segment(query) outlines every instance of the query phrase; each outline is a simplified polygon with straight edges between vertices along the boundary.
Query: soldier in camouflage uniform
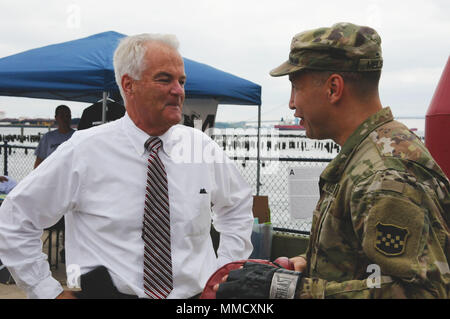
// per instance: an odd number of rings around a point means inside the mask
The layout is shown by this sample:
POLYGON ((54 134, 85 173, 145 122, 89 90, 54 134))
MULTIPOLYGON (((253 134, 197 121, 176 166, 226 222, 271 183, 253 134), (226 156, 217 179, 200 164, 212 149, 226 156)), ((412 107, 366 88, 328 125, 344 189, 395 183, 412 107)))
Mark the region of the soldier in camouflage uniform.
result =
POLYGON ((228 280, 218 287, 217 298, 278 298, 449 298, 450 276, 449 264, 450 248, 449 226, 450 222, 450 182, 420 140, 402 124, 394 120, 389 107, 382 108, 378 95, 378 80, 382 69, 381 39, 374 29, 347 23, 338 23, 329 28, 322 28, 301 33, 293 37, 289 60, 271 72, 272 76, 288 75, 292 84, 290 108, 296 111, 295 116, 301 117, 308 138, 331 138, 343 147, 341 151, 320 176, 320 199, 314 212, 309 246, 304 256, 291 258, 296 265, 296 271, 288 271, 258 264, 248 263, 241 269, 229 273, 228 280))

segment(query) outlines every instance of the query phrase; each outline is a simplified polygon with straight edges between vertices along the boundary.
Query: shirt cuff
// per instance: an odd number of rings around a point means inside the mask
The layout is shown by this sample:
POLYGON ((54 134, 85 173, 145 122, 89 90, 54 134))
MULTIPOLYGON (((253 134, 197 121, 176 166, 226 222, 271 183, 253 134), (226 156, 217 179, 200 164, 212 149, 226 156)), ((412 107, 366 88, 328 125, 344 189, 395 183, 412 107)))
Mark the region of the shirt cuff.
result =
POLYGON ((29 299, 53 299, 63 292, 63 289, 61 285, 57 280, 50 276, 49 276, 27 291, 27 295, 29 299))

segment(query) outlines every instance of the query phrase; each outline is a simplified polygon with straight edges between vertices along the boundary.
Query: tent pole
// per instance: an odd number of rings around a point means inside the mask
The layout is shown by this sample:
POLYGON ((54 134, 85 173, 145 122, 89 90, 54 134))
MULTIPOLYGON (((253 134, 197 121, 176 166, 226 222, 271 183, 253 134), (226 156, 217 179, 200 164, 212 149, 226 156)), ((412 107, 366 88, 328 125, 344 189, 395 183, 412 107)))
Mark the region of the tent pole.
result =
POLYGON ((258 105, 258 121, 257 140, 257 174, 256 195, 259 196, 261 182, 260 184, 260 138, 261 118, 261 105, 258 105))
POLYGON ((109 93, 104 91, 103 93, 102 108, 102 124, 106 123, 106 109, 108 94, 109 93))

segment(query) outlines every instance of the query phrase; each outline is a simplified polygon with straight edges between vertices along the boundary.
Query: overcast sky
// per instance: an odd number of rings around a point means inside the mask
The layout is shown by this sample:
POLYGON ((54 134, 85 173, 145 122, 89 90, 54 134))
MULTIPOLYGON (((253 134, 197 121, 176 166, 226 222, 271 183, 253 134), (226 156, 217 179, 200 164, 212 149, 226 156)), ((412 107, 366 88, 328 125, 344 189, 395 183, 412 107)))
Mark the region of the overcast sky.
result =
MULTIPOLYGON (((287 59, 291 40, 294 35, 302 31, 343 21, 372 26, 378 31, 382 39, 384 65, 380 85, 380 94, 383 105, 390 106, 396 116, 424 116, 450 54, 450 1, 446 0, 333 1, 273 0, 217 0, 121 1, 23 0, 2 0, 0 6, 0 57, 47 45, 81 38, 97 33, 111 30, 126 34, 148 33, 171 33, 177 35, 181 44, 180 51, 183 56, 244 78, 262 86, 262 120, 293 119, 293 112, 287 108, 290 90, 287 77, 273 78, 268 75, 269 71, 287 59)), ((7 117, 53 117, 55 107, 60 101, 23 98, 0 97, 0 110, 5 112, 7 117)), ((257 108, 253 106, 237 106, 219 105, 216 121, 257 120, 257 108)), ((73 117, 80 117, 83 109, 90 104, 65 101, 71 107, 73 117)))

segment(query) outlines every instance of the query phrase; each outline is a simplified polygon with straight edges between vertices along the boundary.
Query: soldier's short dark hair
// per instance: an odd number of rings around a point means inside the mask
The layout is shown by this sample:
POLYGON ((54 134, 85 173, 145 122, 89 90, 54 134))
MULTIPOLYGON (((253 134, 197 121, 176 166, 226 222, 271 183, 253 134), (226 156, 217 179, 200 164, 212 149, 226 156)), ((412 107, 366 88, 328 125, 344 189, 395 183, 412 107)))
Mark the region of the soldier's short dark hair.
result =
POLYGON ((337 74, 341 75, 344 80, 344 83, 351 86, 352 90, 358 98, 362 98, 373 95, 374 93, 378 93, 379 82, 381 75, 381 70, 376 71, 368 72, 327 72, 327 78, 333 74, 337 74))
POLYGON ((354 94, 358 97, 362 99, 369 96, 373 96, 373 94, 378 93, 378 88, 379 82, 381 75, 381 70, 366 72, 338 71, 324 71, 308 69, 304 69, 295 73, 294 76, 297 76, 301 74, 312 74, 315 82, 319 85, 323 85, 328 79, 332 74, 336 74, 340 75, 343 79, 345 84, 350 86, 354 94))

